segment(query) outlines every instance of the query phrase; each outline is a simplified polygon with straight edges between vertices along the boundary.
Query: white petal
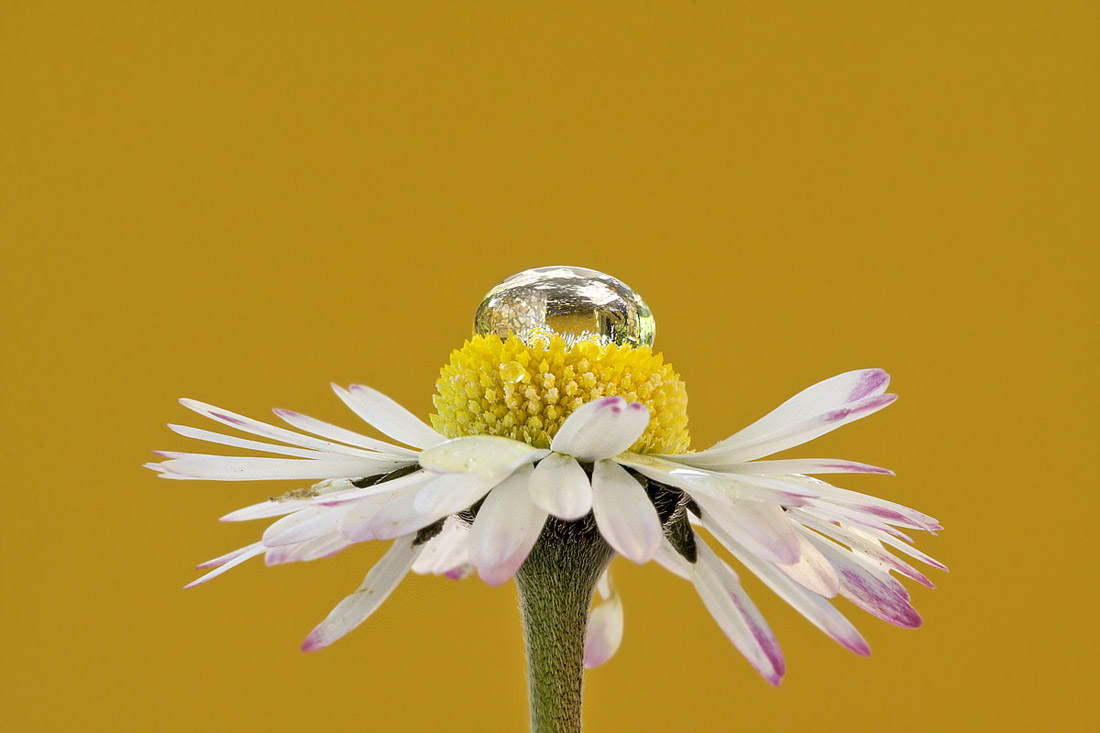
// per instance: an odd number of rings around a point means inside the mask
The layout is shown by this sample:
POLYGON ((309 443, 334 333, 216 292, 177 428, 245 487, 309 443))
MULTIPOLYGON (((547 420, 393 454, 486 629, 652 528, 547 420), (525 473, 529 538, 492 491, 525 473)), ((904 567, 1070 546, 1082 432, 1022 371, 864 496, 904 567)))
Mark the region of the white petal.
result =
POLYGON ((896 400, 896 395, 886 394, 869 397, 845 406, 778 429, 764 435, 745 440, 735 436, 705 451, 685 456, 685 461, 699 466, 722 465, 733 463, 751 461, 810 441, 849 423, 879 411, 896 400))
MULTIPOLYGON (((922 556, 930 560, 927 556, 884 532, 868 528, 858 529, 849 525, 840 526, 801 512, 792 511, 792 517, 804 526, 844 544, 854 551, 863 555, 885 569, 892 569, 930 588, 935 587, 931 580, 907 563, 893 555, 882 546, 882 542, 888 542, 904 553, 914 556, 922 556)), ((933 561, 933 566, 942 569, 946 569, 942 564, 933 561)))
POLYGON ((510 579, 522 564, 537 540, 547 519, 547 513, 535 505, 531 499, 527 484, 533 469, 524 465, 490 492, 479 509, 468 539, 469 560, 477 569, 482 579, 492 585, 498 585, 510 579))
POLYGON ((337 532, 324 535, 296 544, 270 548, 265 555, 265 563, 269 566, 293 562, 309 561, 331 556, 336 554, 353 544, 337 532))
POLYGON ((353 502, 349 502, 339 525, 340 532, 350 540, 359 541, 378 539, 392 539, 419 530, 452 512, 447 506, 442 511, 424 510, 416 506, 420 493, 438 482, 447 483, 446 478, 427 473, 422 473, 417 480, 402 483, 391 489, 384 490, 381 484, 377 493, 365 496, 353 502))
POLYGON ((226 435, 207 430, 169 423, 169 428, 180 435, 217 444, 243 448, 259 451, 303 458, 320 458, 333 455, 315 450, 272 444, 226 435))
POLYGON ((452 579, 460 579, 466 577, 472 569, 469 559, 467 543, 470 528, 455 516, 450 516, 446 520, 440 533, 426 543, 422 552, 412 567, 413 572, 420 574, 442 575, 452 579))
POLYGON ((672 459, 677 457, 659 458, 654 456, 625 453, 616 460, 620 463, 629 466, 654 481, 679 488, 687 492, 706 492, 717 497, 774 503, 789 506, 801 506, 806 498, 818 496, 813 487, 794 483, 781 483, 769 477, 725 474, 688 466, 672 459))
MULTIPOLYGON (((230 553, 233 557, 219 565, 209 572, 199 578, 184 586, 184 590, 204 583, 222 574, 253 557, 262 554, 266 549, 261 542, 257 542, 240 550, 235 553, 230 553)), ((206 565, 222 560, 225 556, 209 563, 203 563, 206 565)))
POLYGON ((444 438, 412 413, 384 394, 363 385, 352 385, 346 390, 334 384, 332 386, 338 397, 363 419, 381 432, 398 441, 417 448, 427 448, 443 442, 444 438))
POLYGON ((889 383, 889 375, 882 369, 865 369, 844 373, 822 381, 795 395, 764 417, 719 443, 715 447, 737 443, 741 444, 820 415, 884 393, 889 383))
POLYGON ((365 436, 350 430, 292 411, 281 409, 274 409, 274 413, 289 424, 299 429, 328 439, 345 443, 372 451, 377 451, 387 454, 407 457, 417 455, 414 451, 365 436))
POLYGON ((341 601, 330 613, 308 636, 301 647, 303 651, 312 651, 329 645, 345 635, 367 619, 381 604, 403 579, 423 546, 412 547, 414 536, 405 536, 396 541, 379 561, 367 574, 363 582, 356 591, 341 601))
POLYGON ((785 671, 785 663, 777 642, 766 621, 741 587, 737 576, 732 569, 718 558, 700 538, 696 536, 698 558, 692 569, 691 579, 709 612, 730 640, 760 674, 777 687, 785 671))
POLYGON ((663 539, 654 558, 657 563, 670 572, 686 580, 690 580, 691 568, 692 564, 676 551, 667 539, 663 539))
POLYGON ((221 423, 242 431, 285 442, 292 445, 324 452, 355 456, 370 456, 370 452, 307 436, 250 418, 195 400, 185 398, 180 400, 180 404, 197 413, 221 423))
POLYGON ((712 524, 716 524, 752 551, 769 561, 787 565, 797 562, 799 555, 799 541, 792 522, 780 506, 758 502, 730 500, 719 500, 705 494, 700 493, 693 497, 704 511, 704 525, 710 529, 712 524))
POLYGON ((590 611, 586 634, 584 658, 584 668, 590 669, 603 664, 613 656, 621 644, 624 630, 624 615, 621 597, 612 583, 609 570, 605 570, 599 582, 600 594, 603 600, 590 611))
POLYGON ((821 480, 803 476, 787 476, 782 479, 791 484, 802 484, 813 488, 822 500, 872 515, 876 518, 887 523, 932 532, 940 531, 942 527, 934 518, 908 507, 876 497, 837 487, 821 480))
POLYGON ((782 460, 767 460, 706 466, 711 470, 716 471, 756 475, 807 474, 864 473, 895 475, 892 471, 872 465, 836 459, 786 459, 782 460))
POLYGON ((810 592, 781 572, 771 563, 753 554, 716 526, 711 530, 715 537, 744 565, 797 611, 832 638, 850 650, 865 656, 871 653, 866 642, 852 624, 826 600, 810 592))
POLYGON ((320 479, 353 478, 368 476, 392 469, 397 465, 391 461, 362 458, 330 458, 314 460, 219 456, 203 454, 173 453, 162 452, 161 455, 172 458, 160 464, 163 470, 162 477, 176 479, 219 480, 228 481, 257 480, 320 479))
POLYGON ((270 548, 298 544, 328 534, 336 533, 343 510, 320 506, 311 506, 284 517, 271 524, 264 533, 262 539, 265 546, 270 548))
POLYGON ((233 522, 275 517, 290 514, 308 506, 315 505, 325 497, 336 497, 356 488, 349 479, 333 479, 322 481, 313 485, 308 493, 301 498, 293 498, 273 497, 263 502, 238 509, 221 517, 219 521, 233 522))
POLYGON ((815 546, 800 534, 798 537, 800 548, 798 561, 793 564, 777 564, 778 568, 805 588, 824 598, 834 598, 840 590, 839 580, 833 567, 815 546))
POLYGON ((595 463, 592 476, 593 510, 596 522, 604 538, 618 553, 639 564, 647 562, 653 558, 664 536, 658 514, 642 485, 621 466, 610 460, 600 460, 595 463))
POLYGON ((592 508, 592 492, 590 480, 575 458, 557 453, 552 453, 537 464, 529 482, 531 497, 537 505, 553 516, 568 521, 576 520, 586 515, 592 508))
POLYGON ((416 494, 413 503, 414 509, 427 517, 433 517, 432 521, 469 508, 489 492, 501 479, 487 479, 475 474, 447 474, 434 476, 431 481, 416 494))
POLYGON ((574 456, 579 460, 587 462, 614 457, 626 450, 641 436, 649 422, 649 410, 638 402, 628 403, 621 397, 607 397, 583 404, 570 414, 555 435, 551 444, 551 451, 574 456))
POLYGON ((840 581, 842 595, 867 612, 889 623, 906 628, 918 628, 922 622, 921 618, 908 602, 909 594, 901 583, 883 571, 864 560, 858 555, 808 531, 805 536, 821 551, 836 570, 840 581))
POLYGON ((547 450, 534 448, 526 443, 498 436, 478 435, 451 439, 422 452, 419 458, 420 465, 426 470, 441 474, 469 474, 496 482, 511 474, 519 466, 537 461, 547 455, 547 450))

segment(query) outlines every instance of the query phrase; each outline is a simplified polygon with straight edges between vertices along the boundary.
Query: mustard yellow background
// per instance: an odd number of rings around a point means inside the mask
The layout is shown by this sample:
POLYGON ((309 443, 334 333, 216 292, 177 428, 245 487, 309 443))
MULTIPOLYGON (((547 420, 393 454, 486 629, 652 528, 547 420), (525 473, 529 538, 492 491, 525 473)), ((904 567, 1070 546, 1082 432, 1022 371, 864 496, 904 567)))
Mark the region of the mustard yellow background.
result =
POLYGON ((897 630, 844 604, 875 650, 870 660, 845 653, 751 578, 744 581, 780 636, 790 671, 778 691, 765 684, 718 631, 690 586, 654 567, 615 562, 626 605, 626 640, 617 658, 588 676, 585 714, 588 731, 1085 730, 1096 722, 1097 213, 1100 7, 1096 2, 5 2, 0 3, 0 200, 3 468, 0 726, 6 731, 521 730, 527 721, 522 646, 513 587, 411 577, 364 627, 330 649, 307 656, 297 646, 383 550, 370 544, 325 561, 267 569, 257 560, 206 586, 183 593, 196 563, 255 540, 262 526, 218 524, 217 516, 293 486, 161 481, 139 466, 157 449, 194 449, 163 424, 200 421, 174 402, 187 395, 259 417, 279 405, 355 427, 327 384, 364 381, 426 415, 438 367, 467 334, 480 295, 503 277, 531 266, 566 263, 607 270, 643 293, 658 318, 657 344, 688 381, 695 445, 722 439, 810 383, 853 367, 882 366, 892 371, 898 404, 796 453, 857 459, 895 468, 898 478, 857 477, 844 482, 934 514, 948 529, 919 545, 952 566, 935 591, 913 588, 924 629, 897 630))

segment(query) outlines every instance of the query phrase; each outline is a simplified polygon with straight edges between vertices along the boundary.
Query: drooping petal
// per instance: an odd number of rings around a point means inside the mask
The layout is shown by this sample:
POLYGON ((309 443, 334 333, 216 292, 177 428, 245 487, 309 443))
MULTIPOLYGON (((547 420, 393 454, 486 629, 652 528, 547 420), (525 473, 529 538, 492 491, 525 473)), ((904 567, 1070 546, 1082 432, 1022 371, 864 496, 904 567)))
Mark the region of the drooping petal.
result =
POLYGON ((340 399, 365 421, 386 435, 402 443, 418 448, 425 449, 443 442, 445 438, 395 401, 378 391, 363 385, 351 385, 348 391, 333 383, 332 388, 340 399))
POLYGON ((843 646, 854 652, 865 656, 871 653, 865 640, 848 620, 826 600, 812 593, 777 569, 775 565, 755 555, 718 527, 713 527, 711 532, 735 557, 785 601, 812 623, 843 646))
POLYGON ((219 456, 215 455, 161 452, 168 460, 160 464, 163 470, 160 477, 189 480, 213 480, 230 481, 357 478, 391 470, 397 465, 393 461, 365 458, 283 459, 277 458, 219 456))
POLYGON ((450 516, 446 520, 440 533, 426 543, 422 552, 412 566, 412 571, 419 574, 441 575, 455 580, 467 577, 474 568, 469 561, 468 548, 469 526, 454 516, 450 516))
POLYGON ((413 546, 414 535, 410 535, 397 539, 377 564, 373 566, 358 589, 341 601, 319 625, 312 630, 302 645, 302 650, 308 652, 325 647, 347 634, 370 616, 400 583, 421 551, 422 546, 413 546))
POLYGON ((772 684, 778 686, 785 671, 785 663, 777 642, 766 621, 741 587, 736 573, 716 556, 701 538, 696 535, 697 561, 692 567, 691 579, 704 604, 719 626, 735 646, 761 675, 772 684))
POLYGON ((371 456, 372 452, 315 438, 275 426, 192 399, 185 398, 180 400, 181 405, 201 415, 244 432, 281 441, 292 445, 323 452, 354 456, 371 456))
POLYGON ((805 588, 824 598, 831 599, 839 593, 840 583, 835 570, 821 552, 803 536, 799 533, 799 560, 792 564, 776 564, 779 569, 805 588))
POLYGON ((707 494, 699 493, 692 496, 705 511, 704 524, 708 528, 715 523, 753 552, 772 562, 787 565, 798 562, 800 545, 793 524, 780 506, 759 502, 716 499, 707 494))
POLYGON ((592 508, 592 490, 590 480, 574 457, 556 453, 551 453, 537 464, 529 482, 529 488, 533 501, 549 514, 566 521, 576 520, 586 515, 592 508))
POLYGON ((289 424, 299 429, 327 439, 348 444, 372 451, 377 451, 385 454, 409 457, 415 457, 416 453, 409 449, 387 443, 308 416, 297 412, 283 409, 273 409, 275 414, 289 424))
POLYGON ((905 628, 918 628, 922 622, 921 618, 908 602, 909 594, 899 582, 883 571, 872 566, 857 555, 840 547, 834 543, 811 533, 806 533, 807 539, 816 546, 834 567, 840 580, 840 593, 862 609, 887 622, 905 628))
POLYGON ((573 456, 579 460, 587 462, 614 457, 626 450, 642 435, 649 422, 649 411, 643 404, 635 402, 628 404, 624 398, 616 396, 604 398, 583 404, 570 414, 553 438, 551 445, 552 451, 573 456))
POLYGON ((819 496, 813 487, 794 484, 781 484, 770 478, 757 476, 725 474, 687 466, 675 459, 627 453, 618 457, 617 461, 660 483, 679 488, 689 493, 696 491, 705 492, 717 497, 767 502, 799 507, 805 499, 819 496))
POLYGON ((546 511, 536 506, 531 499, 527 484, 532 472, 530 465, 518 469, 509 477, 492 489, 479 509, 467 542, 470 562, 477 568, 481 578, 491 585, 498 585, 510 579, 522 564, 537 540, 547 519, 546 511))
POLYGON ((590 669, 605 663, 615 654, 621 644, 624 630, 624 616, 622 599, 612 583, 609 569, 604 571, 598 584, 599 594, 602 600, 590 611, 586 633, 584 657, 584 668, 590 669))
POLYGON ((219 559, 205 563, 201 567, 220 561, 227 557, 231 557, 209 572, 184 586, 185 590, 204 583, 222 574, 253 557, 262 554, 266 549, 262 542, 257 542, 219 559))
POLYGON ((663 534, 660 520, 656 510, 641 484, 618 464, 610 460, 600 460, 595 463, 592 476, 593 510, 596 522, 604 538, 618 553, 639 564, 647 562, 653 558, 660 544, 663 534))

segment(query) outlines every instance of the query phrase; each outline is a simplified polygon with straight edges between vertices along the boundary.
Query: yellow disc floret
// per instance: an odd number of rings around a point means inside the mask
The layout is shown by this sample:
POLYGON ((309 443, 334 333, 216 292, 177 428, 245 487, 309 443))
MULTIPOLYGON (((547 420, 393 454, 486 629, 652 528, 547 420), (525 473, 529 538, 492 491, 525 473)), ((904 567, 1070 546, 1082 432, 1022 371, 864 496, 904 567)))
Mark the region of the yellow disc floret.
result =
POLYGON ((639 453, 683 453, 689 448, 686 386, 671 366, 647 347, 634 348, 581 339, 568 344, 559 336, 540 338, 529 344, 510 334, 505 340, 495 335, 474 336, 451 354, 448 364, 442 367, 433 401, 438 413, 430 417, 435 430, 449 438, 483 434, 507 437, 546 449, 565 419, 580 405, 602 397, 617 396, 644 404, 651 412, 648 428, 630 449, 639 453))

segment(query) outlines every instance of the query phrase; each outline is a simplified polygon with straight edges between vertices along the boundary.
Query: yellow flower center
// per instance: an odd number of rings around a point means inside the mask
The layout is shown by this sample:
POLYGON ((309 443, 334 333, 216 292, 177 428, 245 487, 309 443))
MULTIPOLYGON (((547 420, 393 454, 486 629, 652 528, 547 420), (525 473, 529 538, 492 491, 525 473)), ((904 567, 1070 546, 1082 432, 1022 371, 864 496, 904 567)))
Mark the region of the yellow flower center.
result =
POLYGON ((547 337, 529 345, 511 334, 505 340, 495 335, 475 335, 452 353, 448 363, 442 367, 433 401, 438 413, 431 416, 433 427, 448 438, 485 434, 513 438, 541 448, 549 448, 552 439, 566 418, 581 404, 611 395, 642 403, 651 411, 648 427, 630 449, 639 453, 681 453, 687 451, 690 440, 687 428, 687 396, 684 382, 660 354, 655 354, 647 347, 603 345, 593 340, 578 340, 569 344, 560 336, 547 337))

